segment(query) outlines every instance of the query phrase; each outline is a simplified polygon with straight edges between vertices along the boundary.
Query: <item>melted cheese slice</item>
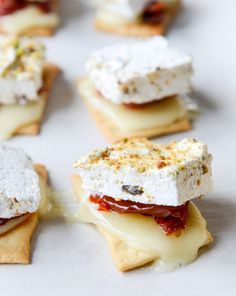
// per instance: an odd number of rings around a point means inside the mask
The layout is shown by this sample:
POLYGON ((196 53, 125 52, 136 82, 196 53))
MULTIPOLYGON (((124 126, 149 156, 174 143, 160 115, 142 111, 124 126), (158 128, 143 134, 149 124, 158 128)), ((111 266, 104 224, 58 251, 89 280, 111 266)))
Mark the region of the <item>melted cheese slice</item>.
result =
POLYGON ((9 138, 21 127, 38 121, 41 119, 44 109, 46 101, 44 98, 42 98, 38 100, 38 101, 24 105, 15 105, 17 104, 9 105, 1 105, 0 108, 0 140, 5 140, 9 138))
POLYGON ((130 19, 122 16, 118 14, 112 13, 109 11, 103 10, 101 9, 97 12, 96 17, 96 21, 109 24, 118 25, 122 25, 132 23, 138 21, 138 17, 133 19, 131 17, 130 19))
POLYGON ((0 227, 0 236, 12 229, 16 227, 16 226, 20 224, 29 217, 30 217, 30 214, 26 214, 24 215, 23 215, 17 218, 11 219, 5 224, 1 226, 0 227))
POLYGON ((3 26, 4 30, 10 33, 18 34, 30 28, 37 27, 48 27, 53 28, 58 26, 59 24, 59 18, 57 14, 55 13, 42 13, 38 8, 33 6, 28 7, 20 10, 14 13, 0 18, 0 25, 3 26))
POLYGON ((166 126, 186 117, 188 113, 184 103, 180 98, 176 97, 167 98, 148 105, 147 107, 140 109, 130 109, 122 105, 115 104, 99 96, 93 86, 89 79, 82 79, 79 84, 80 90, 87 104, 98 110, 104 114, 108 118, 113 121, 116 126, 123 130, 130 132, 142 129, 147 129, 149 128, 166 126))
POLYGON ((199 248, 203 246, 211 241, 211 237, 206 228, 206 222, 194 204, 190 203, 189 208, 189 217, 186 229, 176 234, 166 236, 160 226, 156 224, 153 218, 137 214, 118 214, 114 212, 105 212, 97 211, 94 206, 87 202, 82 202, 79 213, 79 220, 86 223, 92 223, 103 228, 111 234, 122 240, 125 244, 131 248, 156 255, 159 264, 176 265, 176 266, 185 265, 193 261, 197 257, 199 248))

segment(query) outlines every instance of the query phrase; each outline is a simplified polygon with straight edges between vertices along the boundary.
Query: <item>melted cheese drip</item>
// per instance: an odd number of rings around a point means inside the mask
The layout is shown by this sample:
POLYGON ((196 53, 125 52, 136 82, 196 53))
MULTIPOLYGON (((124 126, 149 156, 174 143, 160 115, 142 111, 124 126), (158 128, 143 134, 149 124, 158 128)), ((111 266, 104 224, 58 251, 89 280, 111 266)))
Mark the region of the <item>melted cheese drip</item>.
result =
POLYGON ((53 189, 49 187, 45 184, 44 180, 40 178, 41 201, 40 204, 38 211, 41 219, 45 220, 58 219, 63 219, 68 223, 73 223, 78 222, 77 204, 75 202, 73 203, 68 203, 68 200, 71 200, 71 194, 67 192, 58 191, 54 191, 53 189))
POLYGON ((61 205, 59 201, 59 197, 45 182, 41 176, 39 179, 40 190, 41 192, 41 200, 40 205, 38 210, 40 218, 44 220, 54 219, 56 218, 60 218, 64 216, 64 209, 62 205, 61 205))
POLYGON ((1 105, 0 108, 0 140, 5 140, 9 138, 21 127, 25 125, 39 121, 42 116, 45 104, 45 100, 46 99, 42 98, 41 99, 35 102, 26 104, 27 105, 1 105))
POLYGON ((80 208, 79 215, 80 221, 87 223, 92 223, 98 226, 102 226, 108 232, 124 241, 129 247, 142 251, 149 252, 156 255, 159 259, 158 263, 170 264, 178 266, 181 265, 185 265, 193 261, 197 257, 199 248, 209 242, 210 236, 206 228, 206 222, 196 207, 191 202, 189 208, 189 217, 186 229, 178 233, 166 236, 160 226, 150 217, 137 214, 125 214, 121 215, 114 212, 102 212, 98 211, 91 205, 87 202, 83 202, 80 208))
POLYGON ((187 111, 183 102, 180 98, 174 97, 158 101, 155 103, 148 105, 148 107, 141 109, 130 109, 122 105, 114 104, 111 102, 98 96, 96 92, 91 84, 88 80, 81 81, 80 87, 84 95, 85 100, 94 108, 102 112, 106 118, 110 118, 120 129, 127 131, 134 131, 142 129, 146 129, 154 127, 160 127, 168 125, 187 116, 187 111))
POLYGON ((59 19, 56 13, 42 13, 39 8, 32 6, 28 7, 20 10, 10 15, 4 16, 0 18, 0 23, 8 33, 13 33, 17 34, 21 33, 30 28, 37 27, 48 27, 53 28, 58 26, 59 24, 59 19))

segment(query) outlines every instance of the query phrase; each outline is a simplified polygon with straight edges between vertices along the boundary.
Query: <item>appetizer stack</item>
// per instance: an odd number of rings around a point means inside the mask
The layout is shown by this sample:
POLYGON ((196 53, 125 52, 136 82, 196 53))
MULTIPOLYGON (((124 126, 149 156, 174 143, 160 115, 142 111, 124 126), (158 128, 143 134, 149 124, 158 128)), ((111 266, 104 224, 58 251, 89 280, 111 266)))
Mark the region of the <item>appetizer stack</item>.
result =
POLYGON ((173 142, 167 145, 149 142, 146 138, 136 139, 126 140, 102 150, 97 150, 75 162, 78 175, 73 176, 74 191, 81 206, 79 215, 81 222, 93 223, 108 240, 114 261, 119 270, 124 271, 155 261, 161 264, 177 267, 192 262, 197 256, 199 248, 208 244, 213 240, 206 228, 206 222, 192 201, 192 199, 203 196, 209 192, 212 186, 211 173, 211 156, 208 152, 206 145, 191 138, 185 139, 179 142, 173 142))
POLYGON ((168 26, 181 7, 181 0, 161 0, 156 1, 144 0, 138 0, 134 1, 130 0, 92 0, 93 3, 97 10, 95 25, 98 30, 106 31, 112 33, 133 36, 142 37, 164 34, 168 26))
POLYGON ((78 85, 80 94, 88 106, 103 133, 110 142, 116 142, 126 137, 152 137, 177 132, 189 130, 191 127, 187 109, 181 97, 191 91, 192 61, 191 57, 169 46, 168 41, 162 37, 153 37, 152 39, 140 40, 125 44, 111 46, 95 52, 91 54, 86 66, 88 74, 79 80, 78 85))
POLYGON ((27 264, 30 260, 30 239, 38 223, 38 210, 41 202, 45 201, 46 184, 47 180, 47 172, 45 167, 41 165, 33 165, 31 158, 22 151, 0 143, 0 263, 16 263, 27 264))
POLYGON ((0 5, 0 32, 6 34, 40 35, 44 36, 52 35, 59 24, 59 18, 57 12, 58 0, 1 0, 0 5))
MULTIPOLYGON (((191 138, 165 145, 152 143, 147 138, 188 130, 192 128, 184 97, 192 91, 191 81, 193 70, 191 56, 171 47, 165 37, 153 37, 148 39, 138 39, 128 43, 110 46, 92 53, 86 65, 87 74, 79 79, 78 86, 81 95, 103 133, 109 141, 119 143, 102 150, 97 150, 75 162, 77 173, 73 177, 73 187, 80 206, 79 215, 80 221, 94 224, 108 241, 114 261, 119 270, 126 271, 155 261, 160 265, 176 267, 190 263, 197 257, 199 249, 211 242, 212 238, 206 227, 206 222, 191 200, 206 195, 211 189, 211 157, 205 144, 191 138)), ((21 37, 17 35, 51 35, 60 22, 57 13, 58 0, 0 0, 0 32, 5 34, 0 37, 0 140, 6 140, 14 135, 38 133, 53 81, 58 73, 59 67, 45 62, 45 49, 42 43, 29 37, 21 37)), ((0 143, 0 263, 30 263, 30 239, 37 225, 39 215, 47 203, 47 171, 43 165, 34 165, 30 157, 20 150, 0 143)), ((162 34, 181 6, 181 0, 163 0, 159 1, 139 0, 93 0, 97 10, 96 25, 98 29, 119 34, 135 36, 150 36, 162 34)))
POLYGON ((0 139, 3 140, 9 138, 13 135, 18 134, 38 134, 43 114, 49 95, 52 84, 59 71, 58 67, 54 65, 45 63, 44 50, 42 43, 33 39, 25 37, 9 37, 0 37, 0 123, 0 139))

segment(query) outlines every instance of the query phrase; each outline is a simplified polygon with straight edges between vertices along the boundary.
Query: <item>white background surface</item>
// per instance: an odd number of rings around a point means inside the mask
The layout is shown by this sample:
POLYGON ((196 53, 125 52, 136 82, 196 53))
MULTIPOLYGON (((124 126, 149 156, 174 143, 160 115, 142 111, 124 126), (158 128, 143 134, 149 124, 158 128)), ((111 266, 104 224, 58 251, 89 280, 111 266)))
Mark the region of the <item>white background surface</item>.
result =
MULTIPOLYGON (((214 177, 215 189, 208 199, 200 203, 200 209, 208 221, 209 228, 215 239, 214 245, 193 263, 172 273, 160 274, 150 269, 142 269, 124 274, 118 272, 113 265, 105 241, 93 228, 86 225, 72 224, 68 225, 59 221, 41 224, 34 237, 32 266, 0 266, 0 295, 30 296, 55 295, 134 295, 179 295, 184 296, 207 295, 235 295, 236 251, 236 191, 235 187, 236 147, 235 133, 236 127, 235 111, 236 105, 236 88, 235 84, 236 70, 236 0, 186 0, 185 9, 178 17, 168 34, 169 38, 175 46, 193 55, 195 70, 194 84, 196 88, 196 97, 202 109, 202 115, 194 125, 194 130, 190 132, 162 138, 164 142, 174 139, 180 139, 185 136, 193 136, 209 144, 209 148, 214 156, 214 177)), ((95 32, 92 26, 92 13, 83 5, 75 0, 64 0, 61 9, 63 20, 62 27, 55 37, 47 41, 49 59, 62 67, 64 74, 58 80, 53 92, 52 98, 46 113, 41 135, 37 137, 20 137, 13 139, 10 143, 23 148, 38 162, 46 164, 49 170, 52 184, 55 188, 65 191, 71 191, 69 178, 73 171, 72 164, 76 158, 106 143, 103 137, 99 132, 84 105, 76 94, 74 82, 77 76, 84 71, 84 64, 89 52, 95 48, 116 42, 122 39, 117 37, 95 32)))

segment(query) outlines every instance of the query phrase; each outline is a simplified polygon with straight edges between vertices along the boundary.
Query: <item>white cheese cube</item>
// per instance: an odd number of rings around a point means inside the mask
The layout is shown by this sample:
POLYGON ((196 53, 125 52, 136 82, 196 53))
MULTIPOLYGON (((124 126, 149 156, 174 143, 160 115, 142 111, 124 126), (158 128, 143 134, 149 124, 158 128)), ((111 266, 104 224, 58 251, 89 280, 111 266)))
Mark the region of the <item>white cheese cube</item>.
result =
POLYGON ((82 188, 92 194, 107 195, 117 199, 128 200, 145 204, 150 204, 174 206, 181 205, 187 201, 204 195, 210 191, 212 186, 211 173, 211 164, 212 156, 208 153, 206 145, 191 138, 185 139, 180 142, 174 142, 168 145, 156 144, 145 139, 137 139, 125 140, 104 150, 98 150, 82 158, 74 164, 82 179, 82 188))
POLYGON ((164 37, 156 37, 137 41, 125 44, 110 46, 92 53, 86 65, 89 76, 97 91, 101 93, 103 97, 111 101, 116 104, 129 103, 141 104, 162 99, 168 96, 186 94, 191 90, 192 60, 190 56, 180 52, 170 47, 167 41, 164 37))
POLYGON ((30 38, 2 37, 0 39, 0 104, 14 104, 18 103, 21 104, 30 101, 35 101, 39 99, 39 95, 38 94, 43 84, 42 76, 44 60, 44 48, 41 43, 30 38))
POLYGON ((32 161, 22 150, 13 148, 4 144, 0 144, 0 218, 7 218, 7 219, 18 216, 22 214, 35 212, 38 209, 41 197, 39 183, 39 179, 37 174, 34 169, 32 161))

